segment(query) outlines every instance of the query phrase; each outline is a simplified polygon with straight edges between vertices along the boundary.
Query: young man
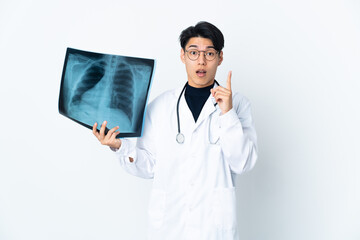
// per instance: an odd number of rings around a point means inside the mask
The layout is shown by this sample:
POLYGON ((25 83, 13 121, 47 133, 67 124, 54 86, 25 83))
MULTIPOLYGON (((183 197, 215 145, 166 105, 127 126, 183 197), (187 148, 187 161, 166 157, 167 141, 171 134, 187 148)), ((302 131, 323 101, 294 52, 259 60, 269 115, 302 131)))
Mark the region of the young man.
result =
POLYGON ((226 86, 220 86, 215 79, 217 68, 223 61, 223 54, 224 38, 219 29, 207 22, 199 22, 196 26, 192 26, 184 30, 180 35, 181 51, 180 57, 186 68, 187 76, 187 82, 183 88, 165 92, 149 104, 145 119, 143 136, 137 140, 136 146, 128 139, 116 139, 118 127, 112 129, 105 135, 106 121, 102 124, 100 132, 95 131, 98 124, 94 124, 93 133, 103 145, 111 146, 124 169, 131 174, 145 178, 154 178, 153 187, 149 207, 149 239, 161 240, 192 239, 201 240, 222 239, 231 240, 238 239, 236 217, 235 176, 251 169, 255 164, 257 157, 257 140, 251 113, 249 101, 243 96, 239 94, 233 94, 231 88, 231 71, 228 76, 226 86))

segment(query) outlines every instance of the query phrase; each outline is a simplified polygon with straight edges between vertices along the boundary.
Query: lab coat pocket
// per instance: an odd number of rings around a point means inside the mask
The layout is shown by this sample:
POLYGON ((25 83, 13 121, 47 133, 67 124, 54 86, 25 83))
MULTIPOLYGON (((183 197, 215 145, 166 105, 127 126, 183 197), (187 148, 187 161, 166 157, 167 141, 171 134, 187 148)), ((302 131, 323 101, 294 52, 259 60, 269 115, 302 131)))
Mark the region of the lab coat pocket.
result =
POLYGON ((148 211, 149 217, 149 222, 152 226, 154 228, 160 228, 163 224, 165 209, 166 196, 165 192, 159 189, 153 189, 151 194, 148 211))
POLYGON ((216 228, 220 230, 231 230, 235 229, 237 225, 236 218, 236 205, 235 188, 220 188, 214 189, 213 196, 213 202, 212 200, 213 208, 213 222, 216 228))

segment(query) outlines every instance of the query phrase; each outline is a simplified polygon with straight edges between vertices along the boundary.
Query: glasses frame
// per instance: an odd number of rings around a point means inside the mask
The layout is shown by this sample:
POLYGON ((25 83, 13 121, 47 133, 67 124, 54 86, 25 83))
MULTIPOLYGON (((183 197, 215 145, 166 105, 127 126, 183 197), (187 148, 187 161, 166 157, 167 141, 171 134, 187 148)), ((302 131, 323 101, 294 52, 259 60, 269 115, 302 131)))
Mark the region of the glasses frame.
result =
POLYGON ((199 57, 202 51, 204 53, 204 56, 207 61, 213 61, 219 53, 219 51, 213 50, 209 50, 201 51, 196 49, 187 49, 189 50, 185 50, 187 56, 191 61, 195 61, 198 60, 199 57), (207 58, 206 52, 210 52, 208 51, 212 52, 215 51, 215 55, 216 54, 214 58, 210 60, 208 59, 207 58), (196 58, 195 59, 191 59, 189 55, 189 51, 197 51, 198 53, 196 58))

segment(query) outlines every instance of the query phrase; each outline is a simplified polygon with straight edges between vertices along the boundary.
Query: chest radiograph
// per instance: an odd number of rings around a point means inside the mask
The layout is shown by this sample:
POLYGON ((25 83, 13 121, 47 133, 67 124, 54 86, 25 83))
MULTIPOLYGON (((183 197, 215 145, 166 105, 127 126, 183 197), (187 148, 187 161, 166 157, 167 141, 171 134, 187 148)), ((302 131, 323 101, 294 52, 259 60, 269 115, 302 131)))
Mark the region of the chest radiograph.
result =
POLYGON ((113 55, 99 54, 79 51, 78 52, 67 54, 59 100, 59 111, 63 114, 80 123, 88 127, 92 126, 97 121, 100 125, 104 120, 108 120, 108 129, 119 125, 119 131, 125 134, 138 134, 142 127, 142 122, 149 88, 153 70, 154 60, 128 57, 113 55))

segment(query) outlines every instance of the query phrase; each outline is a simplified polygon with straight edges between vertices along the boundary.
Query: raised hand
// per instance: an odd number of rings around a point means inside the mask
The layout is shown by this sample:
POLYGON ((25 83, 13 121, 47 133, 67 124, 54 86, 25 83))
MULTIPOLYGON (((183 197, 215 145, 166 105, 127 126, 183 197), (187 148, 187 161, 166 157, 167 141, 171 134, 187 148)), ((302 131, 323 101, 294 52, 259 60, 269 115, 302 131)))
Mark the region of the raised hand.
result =
POLYGON ((222 112, 222 114, 224 114, 230 110, 232 109, 232 98, 231 83, 232 71, 229 71, 228 77, 227 80, 226 88, 222 87, 223 86, 218 86, 215 88, 211 89, 211 93, 215 100, 218 104, 222 112))

